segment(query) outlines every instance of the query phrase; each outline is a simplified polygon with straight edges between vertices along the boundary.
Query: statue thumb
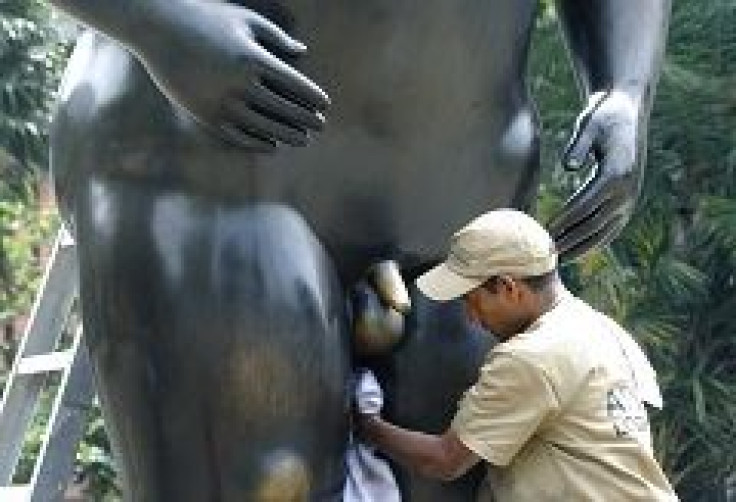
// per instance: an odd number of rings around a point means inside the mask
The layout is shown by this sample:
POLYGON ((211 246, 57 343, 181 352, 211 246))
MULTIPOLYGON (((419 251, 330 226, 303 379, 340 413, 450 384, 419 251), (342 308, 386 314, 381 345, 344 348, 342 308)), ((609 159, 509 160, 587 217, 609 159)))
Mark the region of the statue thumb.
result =
POLYGON ((596 92, 589 97, 588 104, 578 117, 570 139, 566 147, 563 152, 561 161, 564 168, 569 171, 574 171, 578 170, 590 161, 592 164, 595 160, 592 150, 598 131, 598 123, 595 119, 595 115, 600 106, 605 102, 609 95, 609 92, 596 92))

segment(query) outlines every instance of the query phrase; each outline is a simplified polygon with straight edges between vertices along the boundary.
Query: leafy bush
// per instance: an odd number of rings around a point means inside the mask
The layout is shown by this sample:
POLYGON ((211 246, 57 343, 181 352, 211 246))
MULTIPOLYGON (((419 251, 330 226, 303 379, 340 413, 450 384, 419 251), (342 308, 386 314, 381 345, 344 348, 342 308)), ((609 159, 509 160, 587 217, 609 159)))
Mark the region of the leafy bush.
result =
MULTIPOLYGON (((652 417, 656 453, 682 499, 690 502, 723 500, 727 478, 736 472, 736 341, 736 292, 734 281, 736 250, 736 141, 736 92, 736 1, 701 2, 692 0, 674 2, 668 53, 650 127, 648 168, 641 198, 634 218, 613 246, 591 253, 563 272, 578 294, 625 325, 646 349, 659 375, 666 407, 652 417)), ((532 82, 546 128, 543 151, 545 165, 553 166, 566 137, 558 132, 569 130, 577 98, 569 91, 572 80, 548 18, 536 43, 538 50, 533 64, 539 77, 532 82)), ((549 218, 581 179, 547 170, 538 212, 549 218)))

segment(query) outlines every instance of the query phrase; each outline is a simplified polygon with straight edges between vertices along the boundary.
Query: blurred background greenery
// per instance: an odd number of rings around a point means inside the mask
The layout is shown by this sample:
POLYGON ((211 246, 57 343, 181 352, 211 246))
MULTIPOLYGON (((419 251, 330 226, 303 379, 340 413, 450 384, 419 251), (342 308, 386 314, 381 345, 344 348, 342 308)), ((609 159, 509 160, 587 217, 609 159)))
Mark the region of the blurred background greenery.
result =
MULTIPOLYGON (((736 255, 736 0, 674 0, 667 56, 650 125, 647 174, 635 218, 611 246, 591 253, 563 271, 575 292, 628 327, 645 348, 658 371, 665 399, 665 409, 652 414, 656 453, 684 502, 726 500, 726 485, 736 472, 736 286, 734 276, 736 255)), ((38 284, 44 252, 57 224, 47 180, 47 131, 54 95, 69 48, 68 24, 61 23, 41 0, 3 0, 0 4, 0 328, 0 385, 12 361, 22 324, 38 284)), ((582 174, 567 174, 558 167, 560 153, 580 104, 551 3, 543 2, 535 35, 529 83, 539 107, 542 124, 544 177, 537 214, 545 222, 580 183, 582 174)), ((87 434, 77 453, 76 479, 90 500, 119 500, 119 491, 99 409, 92 410, 87 434)), ((52 381, 26 445, 17 480, 28 477, 38 446, 53 387, 52 381)))
MULTIPOLYGON (((675 0, 665 63, 650 125, 647 173, 635 216, 619 238, 610 246, 590 254, 564 271, 575 292, 625 325, 644 346, 659 375, 665 401, 665 409, 652 415, 656 453, 683 501, 725 501, 725 486, 736 471, 736 289, 734 276, 736 257, 736 3, 732 0, 675 0)), ((545 221, 580 181, 577 176, 567 175, 557 167, 578 102, 569 66, 564 56, 552 12, 541 17, 533 54, 530 84, 537 98, 543 125, 543 162, 547 168, 539 205, 540 218, 545 221)))

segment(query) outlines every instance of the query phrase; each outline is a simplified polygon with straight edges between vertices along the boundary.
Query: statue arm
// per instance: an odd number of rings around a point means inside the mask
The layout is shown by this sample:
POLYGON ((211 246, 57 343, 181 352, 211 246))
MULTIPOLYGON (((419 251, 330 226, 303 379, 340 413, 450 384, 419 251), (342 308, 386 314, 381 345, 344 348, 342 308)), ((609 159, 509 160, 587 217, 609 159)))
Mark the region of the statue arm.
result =
POLYGON ((152 12, 146 13, 146 5, 156 3, 137 0, 130 1, 102 0, 49 0, 49 3, 77 19, 86 25, 110 36, 123 43, 135 39, 137 32, 145 27, 147 19, 151 19, 156 14, 152 12))
POLYGON ((558 0, 558 11, 566 33, 572 57, 582 88, 587 95, 612 89, 617 89, 646 104, 650 104, 662 59, 670 9, 670 0, 558 0))
POLYGON ((629 220, 640 189, 645 160, 647 124, 663 56, 670 10, 670 0, 557 0, 558 10, 580 86, 588 103, 577 119, 572 136, 561 160, 567 169, 578 169, 591 159, 596 166, 591 177, 570 199, 550 227, 563 259, 575 258, 595 246, 607 244, 614 239, 629 220))
POLYGON ((313 82, 276 55, 299 57, 305 54, 306 46, 294 39, 279 27, 254 11, 237 5, 199 0, 49 0, 53 4, 94 29, 118 41, 139 59, 164 95, 188 112, 201 125, 225 140, 239 147, 256 152, 273 151, 279 143, 295 146, 305 145, 311 132, 320 130, 324 122, 323 112, 330 101, 327 95, 313 82))

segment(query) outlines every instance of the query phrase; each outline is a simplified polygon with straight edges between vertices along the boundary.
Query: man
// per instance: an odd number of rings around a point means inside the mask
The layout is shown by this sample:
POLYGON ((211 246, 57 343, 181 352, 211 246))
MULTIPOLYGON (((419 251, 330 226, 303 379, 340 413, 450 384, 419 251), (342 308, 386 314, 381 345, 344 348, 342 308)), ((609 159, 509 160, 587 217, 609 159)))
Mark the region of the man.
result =
POLYGON ((440 437, 404 429, 384 421, 377 414, 359 413, 358 424, 364 437, 401 465, 424 475, 449 480, 459 477, 482 459, 490 464, 488 486, 498 501, 643 501, 678 500, 653 455, 645 403, 661 408, 661 398, 653 370, 634 340, 613 321, 568 293, 557 274, 557 257, 552 238, 531 217, 514 210, 501 209, 481 215, 453 236, 447 260, 417 279, 418 288, 431 299, 445 301, 464 296, 468 315, 501 340, 488 355, 475 385, 466 392, 449 429, 440 437))

